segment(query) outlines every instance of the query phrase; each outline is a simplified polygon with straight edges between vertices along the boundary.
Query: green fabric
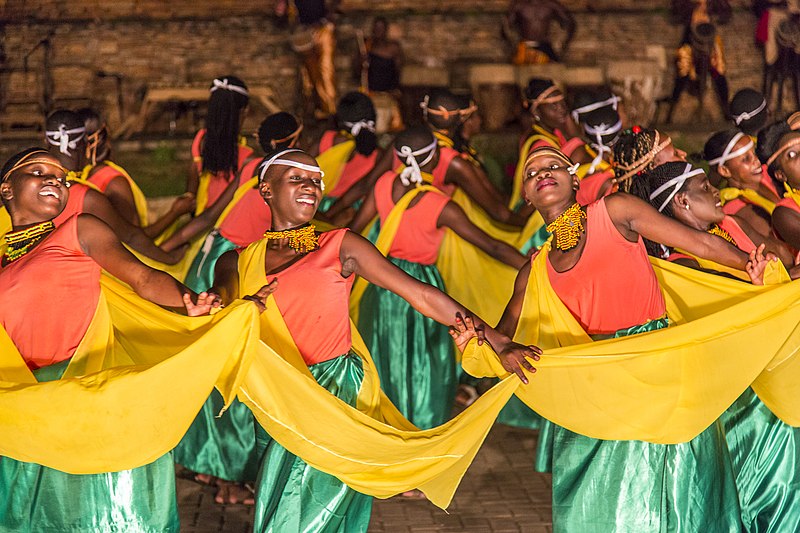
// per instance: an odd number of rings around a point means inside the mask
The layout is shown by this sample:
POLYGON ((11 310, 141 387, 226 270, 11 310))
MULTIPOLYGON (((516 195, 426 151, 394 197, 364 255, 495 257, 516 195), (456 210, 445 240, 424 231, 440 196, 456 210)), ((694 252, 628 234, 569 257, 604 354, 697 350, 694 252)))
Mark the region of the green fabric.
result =
POLYGON ((173 452, 175 461, 193 472, 210 475, 224 480, 240 482, 252 481, 257 477, 258 462, 253 435, 254 418, 251 411, 242 403, 237 400, 220 416, 218 416, 225 403, 216 388, 208 398, 187 432, 173 452))
MULTIPOLYGON (((325 213, 330 209, 339 198, 340 197, 324 196, 321 200, 318 208, 318 212, 325 213)), ((358 211, 363 203, 363 199, 360 198, 353 203, 352 208, 356 211, 358 211)))
MULTIPOLYGON (((405 417, 422 430, 440 425, 450 418, 454 403, 457 383, 454 346, 447 327, 419 313, 405 300, 392 292, 370 284, 363 294, 360 304, 358 328, 375 362, 384 392, 405 417)), ((422 265, 389 256, 389 260, 411 276, 444 291, 444 285, 436 265, 422 265)))
POLYGON ((745 530, 749 532, 798 532, 800 528, 800 428, 794 428, 782 422, 766 407, 749 387, 720 418, 724 426, 737 486, 745 530))
POLYGON ((550 236, 550 234, 547 230, 545 225, 541 226, 527 242, 520 248, 520 252, 524 254, 529 254, 532 250, 536 250, 540 248, 547 240, 550 236))
POLYGON ((511 398, 501 411, 497 419, 497 422, 515 427, 527 429, 540 429, 544 419, 515 396, 511 398))
POLYGON ((213 285, 214 279, 214 268, 218 259, 226 252, 235 249, 236 245, 231 242, 215 231, 208 235, 206 241, 194 259, 191 266, 188 271, 184 284, 195 292, 201 292, 207 290, 213 285))
MULTIPOLYGON (((263 453, 256 489, 256 503, 253 530, 257 533, 309 533, 314 532, 337 533, 354 533, 365 532, 369 523, 373 499, 348 487, 336 478, 313 468, 271 439, 261 427, 256 426, 256 436, 258 450, 263 453)), ((364 375, 361 360, 357 355, 350 353, 309 367, 312 374, 319 384, 337 397, 351 406, 355 406, 364 375)), ((302 398, 297 398, 298 404, 302 405, 302 398)))
MULTIPOLYGON (((253 434, 254 417, 249 409, 236 399, 220 417, 224 402, 218 391, 213 390, 187 432, 173 452, 175 461, 193 472, 210 475, 224 480, 240 482, 251 481, 256 477, 258 465, 253 434)), ((217 260, 225 253, 236 248, 235 244, 213 231, 190 267, 185 283, 191 289, 197 292, 205 291, 213 285, 214 270, 217 260)))
MULTIPOLYGON (((605 532, 625 531, 648 532, 741 532, 740 511, 734 476, 721 422, 717 421, 697 437, 686 443, 671 445, 654 444, 638 441, 605 441, 582 436, 556 425, 552 425, 553 532, 582 531, 605 532)), ((669 321, 662 319, 616 332, 616 338, 667 327, 669 321)))
MULTIPOLYGON (((133 532, 137 533, 178 532, 179 524, 176 496, 174 465, 171 456, 167 454, 150 464, 132 470, 92 475, 72 475, 36 464, 21 462, 5 457, 0 457, 0 533, 30 533, 46 531, 63 532, 133 532)), ((37 370, 33 373, 40 382, 60 379, 68 364, 69 360, 37 370)))

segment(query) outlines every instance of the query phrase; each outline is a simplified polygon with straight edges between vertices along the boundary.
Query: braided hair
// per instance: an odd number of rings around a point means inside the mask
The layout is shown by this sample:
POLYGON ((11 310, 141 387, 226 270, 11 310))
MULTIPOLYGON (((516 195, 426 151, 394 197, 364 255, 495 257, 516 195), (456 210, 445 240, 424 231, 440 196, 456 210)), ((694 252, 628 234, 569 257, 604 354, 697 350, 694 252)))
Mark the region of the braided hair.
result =
MULTIPOLYGON (((683 162, 669 162, 660 165, 640 176, 631 185, 630 193, 640 198, 657 209, 661 206, 668 195, 672 193, 672 189, 664 191, 654 198, 649 198, 652 193, 670 180, 684 173, 687 163, 683 162)), ((663 258, 668 251, 662 244, 643 238, 645 246, 649 255, 663 258)), ((671 201, 662 209, 661 213, 671 218, 675 218, 671 201)), ((684 182, 678 192, 683 191, 688 182, 684 182)))
POLYGON ((296 118, 292 114, 285 112, 278 112, 265 118, 260 125, 257 133, 260 146, 266 154, 283 150, 288 149, 293 139, 287 139, 297 131, 300 125, 296 118))
MULTIPOLYGON (((202 170, 214 173, 227 172, 236 173, 238 165, 238 147, 241 124, 241 112, 248 105, 249 97, 237 91, 223 89, 215 90, 213 85, 209 100, 205 126, 206 131, 201 152, 202 160, 202 170)), ((216 79, 225 82, 229 85, 247 90, 246 84, 240 79, 234 76, 225 76, 216 79)))
POLYGON ((355 124, 362 122, 372 122, 372 128, 361 127, 355 136, 356 147, 356 151, 363 155, 369 155, 373 153, 377 147, 377 136, 374 130, 374 126, 376 119, 376 111, 372 100, 366 95, 360 92, 353 91, 344 95, 338 102, 336 115, 339 128, 346 131, 351 131, 351 127, 344 123, 355 124))
MULTIPOLYGON (((613 147, 613 155, 614 165, 617 170, 617 173, 621 175, 621 171, 616 167, 623 167, 631 165, 644 156, 653 148, 655 140, 655 130, 647 128, 637 127, 625 130, 621 133, 613 147)), ((633 183, 642 175, 654 167, 654 163, 651 161, 638 173, 630 179, 619 182, 620 189, 625 192, 629 192, 633 183)))
MULTIPOLYGON (((765 164, 769 159, 780 147, 780 142, 783 137, 793 131, 785 118, 784 119, 773 123, 760 130, 758 134, 756 146, 756 154, 761 162, 765 164)), ((775 173, 779 167, 779 159, 777 159, 768 166, 768 173, 775 179, 775 173)))

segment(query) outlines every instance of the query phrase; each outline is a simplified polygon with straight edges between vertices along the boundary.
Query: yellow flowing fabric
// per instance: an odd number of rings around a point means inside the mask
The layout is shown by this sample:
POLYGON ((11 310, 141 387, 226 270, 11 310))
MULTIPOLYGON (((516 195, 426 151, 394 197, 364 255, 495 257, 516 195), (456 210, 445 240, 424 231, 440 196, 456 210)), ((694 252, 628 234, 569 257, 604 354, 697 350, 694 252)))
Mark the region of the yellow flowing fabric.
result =
POLYGON ((720 200, 724 204, 741 197, 753 204, 757 205, 765 210, 771 215, 776 207, 775 203, 763 197, 754 190, 750 189, 741 189, 730 187, 720 189, 720 200))
POLYGON ((102 291, 93 319, 62 379, 38 384, 5 331, 0 328, 0 454, 22 461, 37 463, 73 474, 101 473, 129 469, 150 463, 170 450, 178 443, 215 384, 229 403, 238 389, 258 341, 258 312, 250 302, 236 302, 212 317, 185 317, 163 309, 136 296, 127 286, 105 276, 101 279, 102 291))
MULTIPOLYGON (((460 480, 474 457, 500 410, 510 397, 516 385, 511 379, 503 382, 482 396, 468 409, 446 424, 427 430, 418 430, 402 416, 380 390, 377 372, 366 347, 351 322, 354 349, 362 359, 365 376, 358 398, 358 408, 352 408, 316 383, 301 356, 284 322, 274 299, 270 297, 261 319, 261 344, 239 394, 239 399, 250 407, 259 422, 275 440, 315 468, 334 475, 353 489, 383 499, 414 488, 421 489, 435 505, 444 508, 449 504, 460 480)), ((253 293, 267 282, 264 270, 265 240, 245 250, 240 256, 240 289, 243 294, 253 293)))
MULTIPOLYGON (((774 413, 789 424, 800 425, 800 364, 796 355, 800 345, 800 283, 760 287, 700 272, 656 259, 651 260, 666 299, 667 313, 675 327, 629 337, 593 342, 554 292, 549 282, 546 265, 549 241, 533 261, 525 299, 515 338, 518 342, 538 345, 546 351, 528 385, 519 384, 516 394, 540 415, 575 432, 595 438, 615 440, 631 439, 666 444, 686 442, 705 430, 750 385, 774 413)), ((463 355, 463 367, 474 376, 507 376, 497 357, 487 345, 478 348, 473 341, 463 355)))
POLYGON ((333 191, 342 175, 343 171, 353 152, 356 146, 354 140, 348 140, 333 146, 316 157, 318 165, 323 172, 323 180, 326 191, 333 191))

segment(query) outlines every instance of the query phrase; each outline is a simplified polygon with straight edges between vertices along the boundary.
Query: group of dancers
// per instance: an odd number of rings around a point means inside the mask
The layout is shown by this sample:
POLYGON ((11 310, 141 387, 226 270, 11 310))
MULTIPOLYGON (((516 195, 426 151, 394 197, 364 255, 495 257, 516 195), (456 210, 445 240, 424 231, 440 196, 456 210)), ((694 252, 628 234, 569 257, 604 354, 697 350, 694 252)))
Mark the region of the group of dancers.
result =
MULTIPOLYGON (((424 462, 455 459, 462 473, 512 391, 520 398, 500 415, 539 429, 536 468, 552 472, 554 531, 795 531, 800 529, 800 448, 789 390, 756 381, 782 353, 783 383, 792 383, 793 329, 775 314, 740 318, 764 325, 776 337, 762 355, 739 368, 736 353, 707 376, 669 357, 647 359, 647 376, 683 372, 668 382, 638 380, 657 403, 629 396, 617 423, 598 423, 617 414, 590 395, 619 398, 635 392, 620 384, 635 373, 611 354, 628 354, 635 362, 654 355, 644 343, 631 356, 623 337, 643 336, 657 346, 671 330, 697 336, 675 353, 703 364, 738 327, 722 323, 717 335, 691 322, 740 301, 774 296, 800 274, 800 114, 770 122, 763 95, 750 89, 738 92, 731 103, 732 125, 708 138, 698 166, 662 131, 626 122, 623 101, 608 90, 570 91, 548 79, 531 79, 523 93, 526 125, 508 195, 490 182, 480 154, 469 142, 475 102, 444 89, 433 91, 421 102, 425 124, 403 130, 384 148, 375 130, 376 110, 367 94, 347 93, 336 105, 336 126, 308 145, 301 120, 286 111, 265 117, 256 134, 262 157, 240 134, 248 104, 248 86, 234 75, 213 79, 206 127, 194 138, 188 188, 159 219, 151 220, 136 180, 111 160, 110 132, 96 110, 58 110, 47 117, 45 148, 30 148, 11 157, 2 167, 0 229, 4 235, 0 288, 0 397, 54 402, 44 384, 60 379, 75 402, 135 375, 148 380, 142 365, 188 379, 166 366, 246 305, 255 308, 259 341, 294 366, 287 370, 325 390, 321 401, 350 418, 335 439, 372 468, 383 468, 381 450, 365 448, 349 435, 401 435, 392 443, 398 469, 382 478, 303 451, 309 446, 344 456, 287 421, 307 417, 311 400, 285 383, 268 391, 287 402, 267 401, 252 379, 262 367, 226 362, 189 409, 195 421, 178 426, 180 442, 145 462, 115 455, 101 439, 83 453, 129 469, 53 468, 71 461, 64 435, 52 435, 54 460, 39 450, 17 451, 27 433, 0 436, 0 531, 178 531, 174 464, 185 466, 196 481, 217 486, 217 503, 255 503, 254 531, 367 531, 373 495, 429 496, 438 505, 436 482, 453 472, 424 462), (169 326, 171 342, 152 342, 167 354, 160 360, 136 343, 149 336, 146 318, 162 312, 142 299, 188 318, 169 326), (677 278, 726 289, 702 310, 686 293, 682 306, 672 307, 677 278), (491 375, 501 380, 488 392, 450 422, 459 387, 491 375), (412 446, 448 446, 458 431, 468 431, 470 451, 413 456, 412 446), (102 364, 91 364, 96 331, 104 329, 114 338, 102 364), (112 310, 121 298, 146 311, 123 318, 112 310), (570 359, 570 348, 595 350, 606 356, 570 359), (108 323, 99 326, 107 300, 112 309, 108 323)), ((108 405, 127 421, 143 416, 132 405, 108 405)), ((245 338, 225 339, 238 354, 252 351, 245 338)), ((75 419, 90 419, 98 413, 76 412, 75 419)))

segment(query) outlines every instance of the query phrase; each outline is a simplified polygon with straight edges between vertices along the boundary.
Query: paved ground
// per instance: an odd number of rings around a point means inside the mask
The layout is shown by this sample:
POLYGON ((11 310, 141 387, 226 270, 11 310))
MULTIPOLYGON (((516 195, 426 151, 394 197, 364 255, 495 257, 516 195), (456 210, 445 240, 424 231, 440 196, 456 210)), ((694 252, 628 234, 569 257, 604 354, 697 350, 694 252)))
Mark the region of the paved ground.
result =
MULTIPOLYGON (((536 432, 497 424, 492 430, 462 482, 447 513, 428 502, 396 498, 375 501, 369 531, 374 533, 447 532, 493 533, 508 532, 542 533, 551 531, 551 476, 534 472, 532 467, 536 442, 536 432)), ((248 532, 252 529, 252 508, 241 506, 222 506, 214 503, 214 490, 185 479, 178 479, 178 493, 182 530, 187 533, 248 532)))

